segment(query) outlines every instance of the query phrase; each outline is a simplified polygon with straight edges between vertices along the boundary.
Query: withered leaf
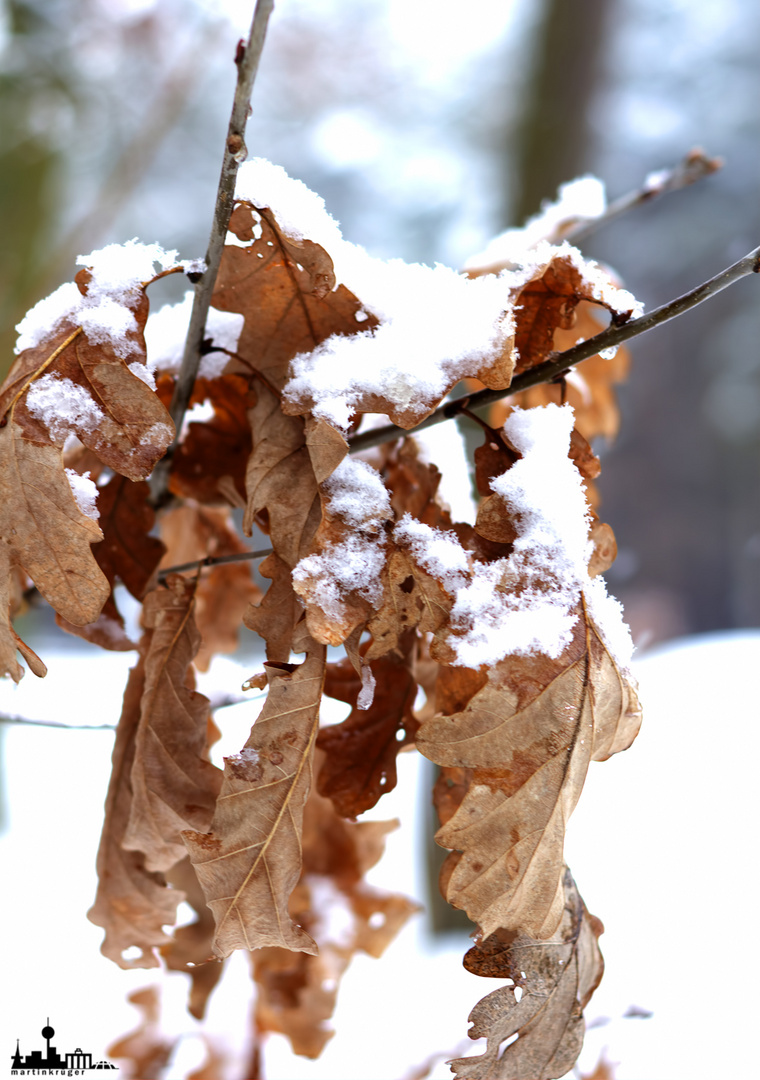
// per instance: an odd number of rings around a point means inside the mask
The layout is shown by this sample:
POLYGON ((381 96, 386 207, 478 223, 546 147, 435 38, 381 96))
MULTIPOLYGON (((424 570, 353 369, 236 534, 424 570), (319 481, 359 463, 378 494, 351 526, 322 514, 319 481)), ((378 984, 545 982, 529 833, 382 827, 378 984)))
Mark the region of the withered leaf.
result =
POLYGON ((518 356, 515 366, 516 375, 543 362, 554 348, 555 330, 570 330, 575 324, 575 309, 582 300, 592 301, 623 317, 632 313, 614 309, 611 304, 594 296, 598 290, 594 282, 590 282, 571 255, 555 255, 538 270, 532 280, 517 290, 513 298, 516 308, 516 327, 515 344, 518 356))
POLYGON ((208 1001, 224 970, 224 963, 212 958, 212 944, 215 927, 213 915, 207 905, 190 860, 186 857, 167 872, 167 878, 174 888, 181 889, 196 915, 195 922, 174 929, 170 944, 161 947, 160 952, 168 970, 185 972, 189 977, 191 983, 187 1007, 189 1013, 199 1021, 204 1018, 208 1001))
POLYGON ((18 607, 18 570, 12 565, 11 554, 6 544, 0 544, 0 677, 10 675, 17 684, 23 676, 25 670, 18 662, 16 655, 17 650, 21 653, 32 671, 39 677, 45 677, 47 668, 37 655, 17 634, 12 626, 11 619, 18 607))
POLYGON ((206 759, 208 699, 193 690, 192 660, 200 644, 200 636, 193 620, 194 584, 177 575, 169 575, 164 585, 147 594, 142 613, 146 634, 142 647, 145 657, 145 682, 140 704, 140 717, 135 740, 135 757, 131 772, 132 798, 129 821, 122 843, 125 849, 143 852, 148 871, 166 871, 187 854, 180 833, 189 826, 203 831, 210 824, 223 774, 206 759))
POLYGON ((259 605, 250 604, 242 619, 247 627, 261 636, 266 642, 267 660, 275 662, 287 662, 290 654, 291 643, 295 626, 302 613, 302 607, 293 591, 290 567, 273 553, 260 564, 259 571, 262 577, 271 578, 272 582, 259 605))
POLYGON ((237 948, 255 949, 269 944, 307 952, 316 952, 314 940, 288 917, 287 901, 300 876, 303 807, 310 789, 313 749, 317 730, 325 664, 325 649, 306 639, 307 659, 292 673, 269 666, 270 687, 267 700, 241 752, 226 759, 223 785, 209 832, 187 831, 182 833, 208 904, 216 916, 215 954, 223 958, 237 948))
POLYGON ((173 459, 169 486, 171 493, 206 504, 219 502, 225 492, 219 483, 226 477, 230 481, 241 500, 245 501, 245 473, 252 446, 247 410, 254 404, 255 395, 249 384, 250 380, 240 375, 224 374, 214 379, 198 378, 195 383, 190 407, 208 401, 213 407, 213 416, 203 422, 191 421, 185 436, 176 449, 173 459))
POLYGON ((142 1015, 140 1023, 136 1029, 112 1043, 107 1049, 107 1056, 128 1061, 128 1080, 138 1080, 149 1077, 160 1077, 167 1066, 176 1044, 177 1038, 169 1038, 161 1033, 159 1022, 160 1014, 160 1003, 158 987, 151 986, 132 992, 127 996, 127 1000, 136 1007, 142 1015))
POLYGON ((465 966, 478 975, 483 965, 487 975, 513 979, 515 984, 499 988, 480 1001, 470 1013, 470 1038, 487 1038, 487 1050, 483 1055, 458 1059, 449 1063, 457 1080, 557 1080, 572 1068, 581 1049, 584 1031, 583 1010, 602 977, 603 963, 597 940, 602 924, 588 914, 569 871, 565 868, 562 877, 562 913, 557 931, 548 941, 540 942, 523 935, 502 934, 501 941, 491 946, 476 946, 465 956, 465 966), (499 1053, 500 1045, 516 1034, 518 1038, 499 1053), (515 985, 521 986, 522 992, 519 1002, 515 996, 515 985))
POLYGON ((326 754, 317 778, 317 789, 321 795, 330 798, 337 813, 352 819, 374 806, 381 796, 396 787, 396 756, 399 750, 413 739, 418 725, 412 712, 417 688, 411 669, 411 653, 415 644, 414 633, 406 633, 400 651, 371 662, 370 668, 376 684, 373 701, 367 710, 359 710, 356 705, 362 682, 348 661, 329 666, 325 693, 352 704, 352 712, 344 722, 321 728, 316 744, 326 754))
MULTIPOLYGON (((0 415, 12 406, 14 418, 30 441, 62 446, 68 434, 74 434, 109 467, 133 480, 145 479, 165 452, 174 437, 174 426, 166 409, 154 391, 129 368, 128 364, 145 363, 146 353, 143 332, 148 312, 148 300, 143 289, 134 305, 128 309, 135 319, 138 328, 128 333, 134 349, 126 359, 117 355, 109 341, 96 341, 83 329, 66 319, 37 345, 20 353, 0 391, 0 415), (47 397, 59 391, 57 384, 66 379, 67 393, 75 395, 76 406, 59 417, 47 397), (39 397, 44 387, 45 403, 39 397)), ((83 270, 76 277, 81 292, 86 293, 89 271, 83 270)))
POLYGON ((297 417, 285 417, 280 409, 279 400, 266 388, 262 388, 256 404, 249 414, 253 438, 253 450, 246 469, 247 506, 243 524, 244 531, 250 536, 254 520, 270 535, 275 552, 291 569, 309 551, 321 516, 321 507, 316 480, 307 446, 303 420, 297 417))
MULTIPOLYGON (((206 671, 213 656, 219 653, 232 653, 238 648, 240 624, 247 607, 261 598, 260 591, 251 578, 250 561, 217 564, 205 570, 197 585, 195 595, 195 622, 202 637, 195 663, 197 670, 206 671)), ((209 557, 220 557, 245 553, 250 550, 240 539, 228 506, 199 506, 193 500, 165 511, 161 523, 161 536, 167 550, 162 562, 166 567, 182 565, 209 557)))
POLYGON ((2 503, 0 522, 0 540, 10 553, 11 561, 23 567, 51 606, 70 622, 80 625, 95 621, 110 591, 109 583, 97 564, 90 545, 103 538, 99 525, 79 510, 63 467, 61 449, 46 441, 44 445, 28 441, 12 417, 0 432, 0 499, 2 503))
POLYGON ((602 760, 630 745, 638 731, 641 713, 632 687, 613 662, 582 602, 571 644, 556 661, 540 655, 508 658, 491 668, 487 684, 473 696, 462 712, 428 721, 418 730, 417 749, 437 764, 473 769, 472 783, 457 812, 435 835, 439 845, 462 853, 446 885, 446 899, 481 925, 485 937, 504 926, 543 940, 553 934, 563 911, 562 872, 565 828, 582 789, 590 759, 602 760))
MULTIPOLYGON (((606 358, 598 354, 582 362, 567 376, 564 387, 551 383, 541 384, 514 395, 508 400, 524 409, 566 400, 573 407, 578 430, 589 442, 601 436, 611 439, 618 433, 620 417, 614 386, 627 378, 630 356, 626 347, 620 347, 614 357, 606 358)), ((575 311, 575 319, 569 329, 556 328, 552 349, 558 352, 568 349, 578 342, 590 339, 603 329, 595 315, 597 305, 581 300, 575 311)), ((503 424, 510 406, 498 401, 490 412, 490 422, 497 428, 503 424)))
POLYGON ((112 772, 106 800, 104 824, 97 858, 98 886, 95 902, 88 914, 89 920, 107 931, 100 951, 124 969, 155 967, 160 965, 154 951, 155 947, 171 944, 171 939, 161 927, 175 923, 177 906, 184 898, 184 893, 167 887, 163 874, 149 872, 145 866, 145 857, 141 852, 124 850, 122 843, 130 813, 132 798, 130 777, 135 756, 135 740, 145 679, 144 661, 142 656, 128 678, 112 759, 112 772), (140 949, 140 956, 126 959, 124 951, 132 948, 140 949))
MULTIPOLYGON (((149 489, 145 481, 133 482, 115 473, 98 491, 99 524, 103 532, 103 541, 94 547, 93 552, 96 561, 106 576, 112 589, 117 581, 121 581, 134 598, 141 600, 164 552, 164 546, 158 538, 150 535, 155 516, 148 501, 149 489)), ((126 634, 123 618, 116 605, 112 591, 98 619, 93 623, 78 627, 57 616, 57 622, 68 632, 76 634, 106 649, 123 650, 133 649, 135 645, 126 634)))
POLYGON ((297 247, 283 237, 271 212, 265 208, 257 210, 248 203, 240 202, 233 211, 228 228, 247 246, 228 244, 224 250, 212 302, 217 309, 240 313, 246 318, 238 345, 239 360, 229 367, 242 372, 257 370, 279 391, 287 379, 289 362, 299 353, 310 351, 332 334, 353 334, 366 331, 378 324, 372 315, 360 322, 355 317, 363 308, 355 296, 342 285, 333 291, 332 261, 322 248, 306 239, 297 247), (254 239, 254 229, 261 234, 254 239))

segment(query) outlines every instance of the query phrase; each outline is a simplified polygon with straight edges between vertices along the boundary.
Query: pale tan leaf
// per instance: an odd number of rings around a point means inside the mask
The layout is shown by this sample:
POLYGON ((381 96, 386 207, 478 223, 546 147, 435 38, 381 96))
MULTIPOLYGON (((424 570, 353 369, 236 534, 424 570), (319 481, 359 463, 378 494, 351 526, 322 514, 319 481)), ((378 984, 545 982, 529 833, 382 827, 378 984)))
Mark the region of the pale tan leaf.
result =
POLYGON ((20 651, 30 668, 39 677, 44 677, 47 671, 46 667, 37 655, 16 633, 11 623, 11 618, 17 608, 18 576, 14 571, 11 561, 11 554, 6 544, 0 544, 0 677, 9 675, 17 684, 24 675, 24 669, 18 662, 15 652, 20 651))
POLYGON ((172 943, 171 939, 161 927, 175 923, 177 906, 184 898, 184 892, 168 888, 162 875, 147 871, 142 852, 124 850, 122 842, 129 818, 132 799, 130 776, 135 755, 135 740, 145 679, 144 663, 142 657, 129 675, 112 758, 112 772, 106 800, 104 824, 97 858, 98 886, 95 902, 88 914, 90 921, 105 929, 106 933, 101 949, 104 955, 125 969, 160 966, 154 948, 172 943), (125 958, 124 951, 133 948, 141 950, 137 958, 125 958))
POLYGON ((226 759, 224 781, 209 832, 186 831, 183 836, 217 926, 213 949, 222 958, 237 948, 254 949, 270 944, 311 953, 317 951, 312 937, 289 919, 287 901, 300 876, 303 809, 311 784, 312 761, 325 669, 325 648, 306 639, 307 659, 292 672, 269 666, 270 687, 266 703, 241 752, 226 759))
POLYGON ((526 936, 507 934, 499 956, 498 943, 489 950, 489 941, 470 950, 465 959, 465 966, 474 973, 513 979, 515 984, 499 988, 480 1001, 470 1013, 470 1038, 487 1038, 487 1050, 483 1055, 458 1059, 449 1063, 457 1080, 557 1080, 573 1067, 582 1046, 584 1030, 583 1010, 602 976, 603 964, 597 941, 602 925, 588 914, 569 871, 565 868, 562 877, 562 903, 561 920, 556 933, 548 941, 540 942, 526 936), (500 1046, 516 1034, 517 1038, 499 1054, 500 1046), (523 990, 519 1002, 514 994, 516 985, 523 990))
POLYGON ((262 576, 271 579, 272 583, 259 604, 249 606, 244 615, 243 623, 266 641, 266 652, 268 661, 284 663, 288 662, 295 625, 302 615, 302 607, 292 588, 291 568, 273 553, 260 564, 259 571, 262 576))
POLYGON ((109 583, 97 564, 90 546, 103 538, 99 525, 79 509, 64 471, 61 449, 51 444, 39 444, 28 441, 12 417, 0 433, 0 540, 10 552, 13 561, 24 568, 46 600, 71 623, 83 625, 97 618, 110 591, 109 583))
POLYGON ((140 718, 136 736, 134 763, 131 772, 132 800, 129 821, 122 844, 125 849, 143 852, 148 871, 166 871, 187 854, 180 833, 188 826, 203 830, 209 826, 222 781, 222 773, 206 759, 209 700, 193 690, 192 660, 200 644, 200 636, 193 620, 194 584, 177 575, 170 575, 163 585, 147 595, 142 609, 146 635, 141 646, 145 656, 145 683, 140 704, 140 718))
POLYGON ((445 896, 481 925, 485 936, 504 926, 540 939, 552 935, 562 914, 562 871, 565 828, 581 792, 590 759, 601 760, 631 745, 640 725, 640 710, 632 687, 616 666, 582 604, 572 643, 556 661, 543 656, 507 658, 490 670, 487 684, 473 696, 462 712, 428 721, 417 732, 417 748, 427 757, 441 765, 473 769, 471 786, 457 811, 438 832, 435 839, 442 846, 462 853, 447 881, 445 896))

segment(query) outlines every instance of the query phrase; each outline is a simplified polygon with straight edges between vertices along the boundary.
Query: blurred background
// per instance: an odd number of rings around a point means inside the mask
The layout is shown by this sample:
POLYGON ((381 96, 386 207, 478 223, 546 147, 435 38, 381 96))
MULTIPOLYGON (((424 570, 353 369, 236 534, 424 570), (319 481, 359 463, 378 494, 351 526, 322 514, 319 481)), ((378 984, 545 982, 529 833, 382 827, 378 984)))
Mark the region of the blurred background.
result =
MULTIPOLYGON (((760 66, 760 8, 740 0, 695 4, 680 0, 471 0, 465 7, 450 0, 277 0, 256 86, 247 140, 251 154, 270 158, 323 196, 347 237, 378 255, 459 266, 495 233, 524 221, 567 180, 590 171, 605 180, 610 199, 639 186, 649 171, 675 163, 695 144, 726 160, 723 171, 693 187, 637 209, 589 238, 583 253, 612 265, 649 309, 701 282, 755 246, 760 238, 760 66)), ((0 6, 0 321, 3 370, 11 362, 15 324, 31 305, 73 274, 75 255, 136 236, 193 257, 205 251, 234 81, 234 44, 247 32, 251 6, 238 0, 4 0, 0 6)), ((634 371, 621 393, 623 423, 615 445, 603 448, 602 515, 615 527, 621 554, 608 576, 641 647, 688 633, 760 625, 760 310, 756 282, 749 278, 696 311, 633 343, 634 371)), ((174 298, 185 286, 167 281, 164 296, 174 298)))

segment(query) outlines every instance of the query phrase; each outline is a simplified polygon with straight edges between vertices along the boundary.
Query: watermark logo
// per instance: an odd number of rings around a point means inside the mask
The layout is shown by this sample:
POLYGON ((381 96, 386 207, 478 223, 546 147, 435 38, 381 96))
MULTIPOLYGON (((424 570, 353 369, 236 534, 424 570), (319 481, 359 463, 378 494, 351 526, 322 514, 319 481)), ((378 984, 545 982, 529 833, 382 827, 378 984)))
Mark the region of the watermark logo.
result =
POLYGON ((11 1076, 29 1077, 34 1076, 46 1076, 71 1077, 84 1075, 91 1071, 117 1070, 117 1066, 105 1060, 93 1062, 93 1055, 78 1047, 71 1052, 61 1053, 52 1043, 55 1033, 49 1022, 49 1017, 46 1026, 42 1028, 41 1035, 46 1044, 45 1049, 34 1049, 27 1053, 23 1054, 19 1038, 17 1042, 15 1053, 11 1055, 11 1076))

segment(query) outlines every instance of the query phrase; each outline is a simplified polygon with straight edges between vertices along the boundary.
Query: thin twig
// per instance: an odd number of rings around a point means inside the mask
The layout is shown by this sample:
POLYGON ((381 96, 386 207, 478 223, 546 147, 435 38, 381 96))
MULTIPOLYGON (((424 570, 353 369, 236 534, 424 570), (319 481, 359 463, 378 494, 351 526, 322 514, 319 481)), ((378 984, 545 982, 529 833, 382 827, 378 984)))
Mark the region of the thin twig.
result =
POLYGON ((164 581, 168 575, 172 574, 198 570, 209 567, 251 560, 264 557, 271 554, 271 549, 264 549, 219 556, 208 556, 203 559, 169 567, 159 572, 158 581, 164 581))
POLYGON ((112 724, 70 724, 62 722, 31 719, 14 715, 0 715, 0 723, 6 724, 17 725, 75 730, 115 730, 116 725, 112 724))
POLYGON ((665 194, 680 190, 719 170, 723 164, 722 159, 709 157, 701 148, 693 148, 678 165, 649 175, 641 188, 627 194, 612 202, 602 214, 592 219, 584 219, 562 232, 561 239, 571 240, 574 244, 585 239, 601 227, 632 209, 665 194))
POLYGON ((199 367, 208 311, 220 263, 234 201, 235 182, 239 165, 245 160, 247 153, 244 137, 253 86, 265 40, 267 25, 274 6, 274 0, 257 0, 247 43, 239 43, 235 60, 238 74, 232 112, 228 129, 212 225, 206 257, 206 269, 196 287, 182 363, 169 410, 177 432, 174 442, 154 470, 151 480, 153 506, 160 506, 166 499, 172 457, 178 441, 184 416, 188 405, 199 367))
MULTIPOLYGON (((539 384, 548 382, 567 371, 571 367, 605 350, 611 349, 676 317, 715 295, 744 277, 760 271, 760 246, 738 261, 695 289, 641 317, 621 325, 612 325, 600 333, 558 354, 551 354, 547 361, 515 377, 508 388, 482 391, 451 400, 437 409, 412 430, 416 432, 454 417, 461 412, 463 406, 472 409, 485 406, 539 384)), ((392 424, 354 435, 349 440, 350 452, 355 453, 405 436, 411 432, 392 424)))

